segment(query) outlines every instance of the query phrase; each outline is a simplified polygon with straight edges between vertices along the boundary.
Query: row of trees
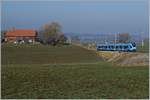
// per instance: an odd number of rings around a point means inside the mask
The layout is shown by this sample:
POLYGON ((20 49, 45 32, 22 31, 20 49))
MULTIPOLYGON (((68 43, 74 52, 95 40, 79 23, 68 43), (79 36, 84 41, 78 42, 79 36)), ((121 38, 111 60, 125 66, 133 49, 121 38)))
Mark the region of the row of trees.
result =
MULTIPOLYGON (((56 22, 51 22, 53 23, 49 23, 41 27, 41 28, 38 33, 38 38, 36 40, 44 44, 54 45, 67 43, 66 42, 67 40, 67 38, 63 33, 61 30, 61 26, 60 24, 56 22)), ((126 33, 122 34, 117 34, 116 42, 123 43, 131 42, 130 41, 131 37, 129 33, 126 33)), ((75 41, 79 41, 78 36, 77 38, 76 36, 75 41)), ((72 40, 74 43, 74 38, 72 40)), ((2 38, 4 37, 2 34, 2 38)), ((6 32, 1 32, 4 33, 6 32)))

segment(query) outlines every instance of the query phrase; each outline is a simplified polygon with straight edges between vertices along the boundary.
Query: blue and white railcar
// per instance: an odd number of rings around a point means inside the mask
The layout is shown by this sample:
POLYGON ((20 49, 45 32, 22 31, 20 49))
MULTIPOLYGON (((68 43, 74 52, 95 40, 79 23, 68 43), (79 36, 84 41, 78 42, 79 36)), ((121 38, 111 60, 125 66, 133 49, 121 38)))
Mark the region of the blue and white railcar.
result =
POLYGON ((136 44, 134 43, 121 43, 111 44, 107 43, 109 44, 97 44, 97 49, 96 47, 97 51, 120 51, 131 52, 135 52, 136 50, 136 44))

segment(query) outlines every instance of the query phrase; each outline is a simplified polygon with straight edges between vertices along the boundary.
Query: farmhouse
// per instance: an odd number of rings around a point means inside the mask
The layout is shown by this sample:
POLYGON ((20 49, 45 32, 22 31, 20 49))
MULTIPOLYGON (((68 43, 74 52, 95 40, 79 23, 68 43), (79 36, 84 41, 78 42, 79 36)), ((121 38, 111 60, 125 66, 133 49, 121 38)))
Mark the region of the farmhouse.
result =
POLYGON ((6 32, 5 36, 5 40, 8 42, 21 42, 19 41, 28 42, 32 42, 33 43, 34 42, 37 35, 37 32, 34 30, 20 30, 14 29, 12 30, 11 30, 7 32, 6 32))

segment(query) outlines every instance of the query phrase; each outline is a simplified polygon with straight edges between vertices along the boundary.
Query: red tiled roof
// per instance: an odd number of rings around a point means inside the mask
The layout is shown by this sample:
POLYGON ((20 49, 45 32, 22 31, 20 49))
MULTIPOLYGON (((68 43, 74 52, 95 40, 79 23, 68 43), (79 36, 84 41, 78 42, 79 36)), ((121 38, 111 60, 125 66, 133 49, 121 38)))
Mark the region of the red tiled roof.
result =
POLYGON ((6 36, 36 36, 36 31, 34 30, 10 30, 12 31, 8 31, 6 34, 6 36))

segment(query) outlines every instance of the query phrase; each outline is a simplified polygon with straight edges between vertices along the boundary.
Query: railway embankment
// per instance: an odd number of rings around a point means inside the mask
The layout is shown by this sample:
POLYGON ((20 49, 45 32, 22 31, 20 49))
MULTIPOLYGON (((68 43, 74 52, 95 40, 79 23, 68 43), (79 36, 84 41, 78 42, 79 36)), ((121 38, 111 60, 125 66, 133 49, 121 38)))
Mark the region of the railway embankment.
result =
POLYGON ((104 59, 104 61, 116 64, 116 65, 125 66, 148 66, 149 64, 149 53, 137 52, 126 52, 110 51, 96 51, 96 50, 95 48, 91 48, 84 46, 80 45, 76 45, 86 49, 91 50, 95 52, 96 52, 96 54, 104 59))
POLYGON ((111 62, 122 66, 148 66, 149 64, 149 54, 147 53, 131 52, 118 52, 104 51, 97 51, 99 52, 95 52, 100 56, 103 57, 107 62, 111 62))

